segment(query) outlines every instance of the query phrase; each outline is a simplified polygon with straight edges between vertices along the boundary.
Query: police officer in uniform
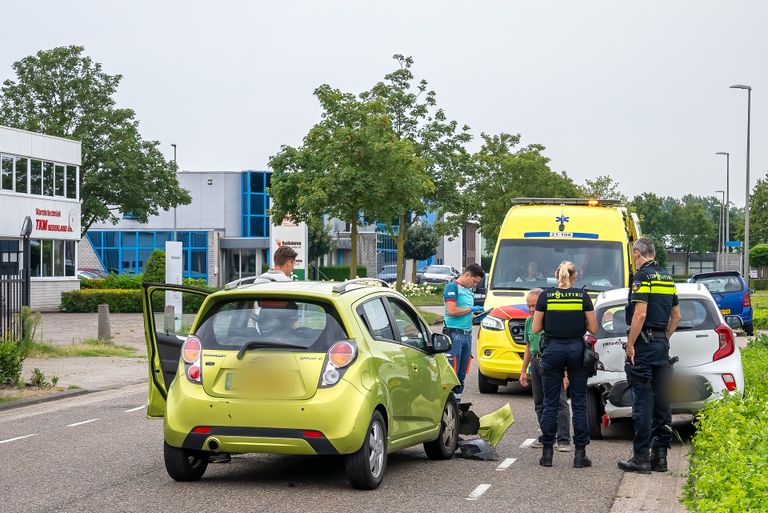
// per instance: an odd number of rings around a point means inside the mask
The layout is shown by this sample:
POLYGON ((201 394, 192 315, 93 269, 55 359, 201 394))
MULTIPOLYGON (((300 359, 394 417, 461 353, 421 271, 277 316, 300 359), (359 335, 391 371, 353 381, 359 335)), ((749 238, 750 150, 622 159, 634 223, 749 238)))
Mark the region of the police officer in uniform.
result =
POLYGON ((540 466, 552 467, 553 449, 557 433, 557 417, 564 374, 567 369, 570 385, 575 452, 573 466, 579 468, 591 466, 591 461, 586 455, 586 446, 590 443, 587 412, 587 375, 583 367, 585 343, 583 339, 585 332, 597 333, 597 325, 592 300, 583 289, 574 289, 573 284, 576 280, 576 270, 573 263, 565 261, 559 265, 555 276, 558 282, 557 288, 545 290, 539 297, 533 319, 533 333, 540 333, 543 329, 546 334, 541 341, 541 367, 544 398, 541 426, 542 433, 540 440, 543 445, 540 466))
POLYGON ((641 237, 632 245, 636 271, 630 287, 627 317, 630 327, 626 347, 625 372, 634 397, 632 409, 634 425, 633 455, 629 460, 617 462, 622 471, 648 474, 652 471, 667 472, 667 451, 672 441, 671 420, 671 410, 666 397, 666 389, 669 372, 669 338, 675 332, 681 317, 675 285, 671 277, 655 260, 655 246, 648 237, 641 237))

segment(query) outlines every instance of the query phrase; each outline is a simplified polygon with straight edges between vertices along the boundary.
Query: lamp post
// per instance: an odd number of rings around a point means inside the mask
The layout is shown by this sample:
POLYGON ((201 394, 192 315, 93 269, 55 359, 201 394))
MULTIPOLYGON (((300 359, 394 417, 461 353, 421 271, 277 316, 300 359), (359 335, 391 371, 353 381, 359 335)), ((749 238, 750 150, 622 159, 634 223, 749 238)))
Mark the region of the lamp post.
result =
POLYGON ((729 184, 730 152, 716 152, 716 155, 722 155, 726 156, 726 189, 725 212, 725 229, 724 250, 724 254, 728 254, 728 249, 727 242, 730 241, 730 228, 729 213, 730 207, 729 184))
POLYGON ((729 88, 746 90, 748 95, 747 116, 747 130, 746 153, 746 184, 745 207, 744 249, 744 266, 743 273, 748 284, 750 271, 749 262, 749 224, 750 214, 749 209, 750 187, 750 133, 751 111, 751 92, 752 88, 748 85, 736 84, 729 88))
POLYGON ((723 270, 724 236, 724 213, 725 191, 721 190, 716 190, 715 193, 721 193, 721 203, 719 220, 718 229, 718 246, 717 259, 716 270, 723 270))
MULTIPOLYGON (((173 242, 177 241, 177 223, 176 210, 176 206, 173 206, 173 242)), ((172 143, 171 145, 173 149, 173 154, 174 172, 177 172, 176 158, 177 148, 176 144, 172 143)))

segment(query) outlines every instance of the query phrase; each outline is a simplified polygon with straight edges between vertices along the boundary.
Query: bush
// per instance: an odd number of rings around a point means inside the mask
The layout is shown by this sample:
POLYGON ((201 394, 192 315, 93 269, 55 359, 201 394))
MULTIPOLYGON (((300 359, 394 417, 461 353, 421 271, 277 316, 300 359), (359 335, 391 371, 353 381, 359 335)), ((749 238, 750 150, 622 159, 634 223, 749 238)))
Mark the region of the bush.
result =
POLYGON ((140 274, 133 275, 123 274, 111 274, 107 277, 102 279, 81 279, 81 289, 139 289, 144 279, 144 275, 140 274))
POLYGON ((18 318, 24 327, 24 335, 20 340, 8 339, 0 339, 0 385, 17 385, 21 379, 21 375, 22 365, 28 354, 33 341, 36 335, 37 328, 41 320, 41 316, 39 312, 34 312, 29 307, 23 306, 18 318))
POLYGON ((147 261, 144 271, 144 281, 149 282, 165 282, 166 277, 165 260, 165 250, 154 250, 147 261))
POLYGON ((751 287, 757 290, 768 290, 768 279, 749 279, 750 287, 751 287))
MULTIPOLYGON (((349 279, 350 265, 337 265, 335 266, 330 266, 320 267, 320 276, 322 280, 343 281, 349 279)), ((357 266, 357 277, 368 277, 367 269, 365 266, 357 266)))
MULTIPOLYGON (((87 289, 65 292, 61 293, 61 311, 85 313, 98 312, 98 304, 108 304, 111 313, 142 313, 142 299, 140 290, 114 289, 87 289)), ((185 294, 183 304, 184 313, 196 313, 205 297, 192 294, 185 294)), ((158 312, 163 312, 164 298, 163 293, 155 293, 153 297, 153 311, 158 312)))
POLYGON ((685 493, 685 503, 693 512, 768 511, 768 337, 762 335, 752 341, 742 352, 745 380, 745 394, 743 398, 732 394, 722 400, 708 403, 698 416, 697 431, 692 443, 691 466, 685 493))
POLYGON ((762 309, 753 309, 753 325, 755 329, 768 329, 768 310, 762 309))

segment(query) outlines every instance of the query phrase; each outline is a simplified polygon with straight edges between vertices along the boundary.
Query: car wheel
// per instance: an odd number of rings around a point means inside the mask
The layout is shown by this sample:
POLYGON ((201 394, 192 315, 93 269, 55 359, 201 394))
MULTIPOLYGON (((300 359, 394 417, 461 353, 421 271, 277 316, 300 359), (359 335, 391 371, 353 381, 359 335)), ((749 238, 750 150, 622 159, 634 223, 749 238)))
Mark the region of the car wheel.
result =
POLYGON ((200 479, 206 471, 209 461, 209 453, 202 451, 195 451, 173 447, 164 442, 164 459, 167 472, 171 478, 177 481, 195 481, 200 479))
POLYGON ((604 412, 604 406, 598 389, 594 388, 587 388, 587 410, 589 433, 591 439, 595 440, 603 438, 602 433, 602 416, 604 412))
POLYGON ((429 459, 438 460, 446 460, 451 458, 456 451, 458 445, 459 423, 459 416, 458 407, 454 396, 451 392, 444 407, 441 419, 439 434, 435 440, 424 443, 424 449, 426 454, 429 459))
POLYGON ((483 394, 493 394, 497 393, 498 389, 498 385, 491 383, 478 369, 478 384, 479 392, 483 394))
POLYGON ((357 489, 370 490, 376 489, 382 483, 387 461, 387 434, 386 425, 380 411, 374 411, 366 437, 361 448, 356 452, 347 456, 345 462, 347 478, 352 486, 357 489))
POLYGON ((754 327, 753 323, 749 323, 744 325, 744 330, 748 337, 749 336, 753 336, 754 334, 754 327))

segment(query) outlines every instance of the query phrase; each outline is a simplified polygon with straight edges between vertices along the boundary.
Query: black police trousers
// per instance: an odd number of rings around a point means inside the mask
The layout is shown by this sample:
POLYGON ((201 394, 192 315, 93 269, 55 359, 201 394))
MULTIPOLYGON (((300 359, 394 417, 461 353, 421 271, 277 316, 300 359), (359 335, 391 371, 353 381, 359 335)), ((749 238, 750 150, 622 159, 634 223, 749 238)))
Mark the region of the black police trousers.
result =
POLYGON ((664 334, 651 337, 649 342, 644 342, 640 336, 635 344, 635 361, 633 365, 627 357, 625 364, 625 372, 633 395, 632 414, 634 425, 634 437, 633 446, 634 454, 640 456, 647 455, 651 448, 669 448, 672 440, 671 421, 671 411, 667 396, 667 384, 670 373, 669 366, 669 342, 664 334))

